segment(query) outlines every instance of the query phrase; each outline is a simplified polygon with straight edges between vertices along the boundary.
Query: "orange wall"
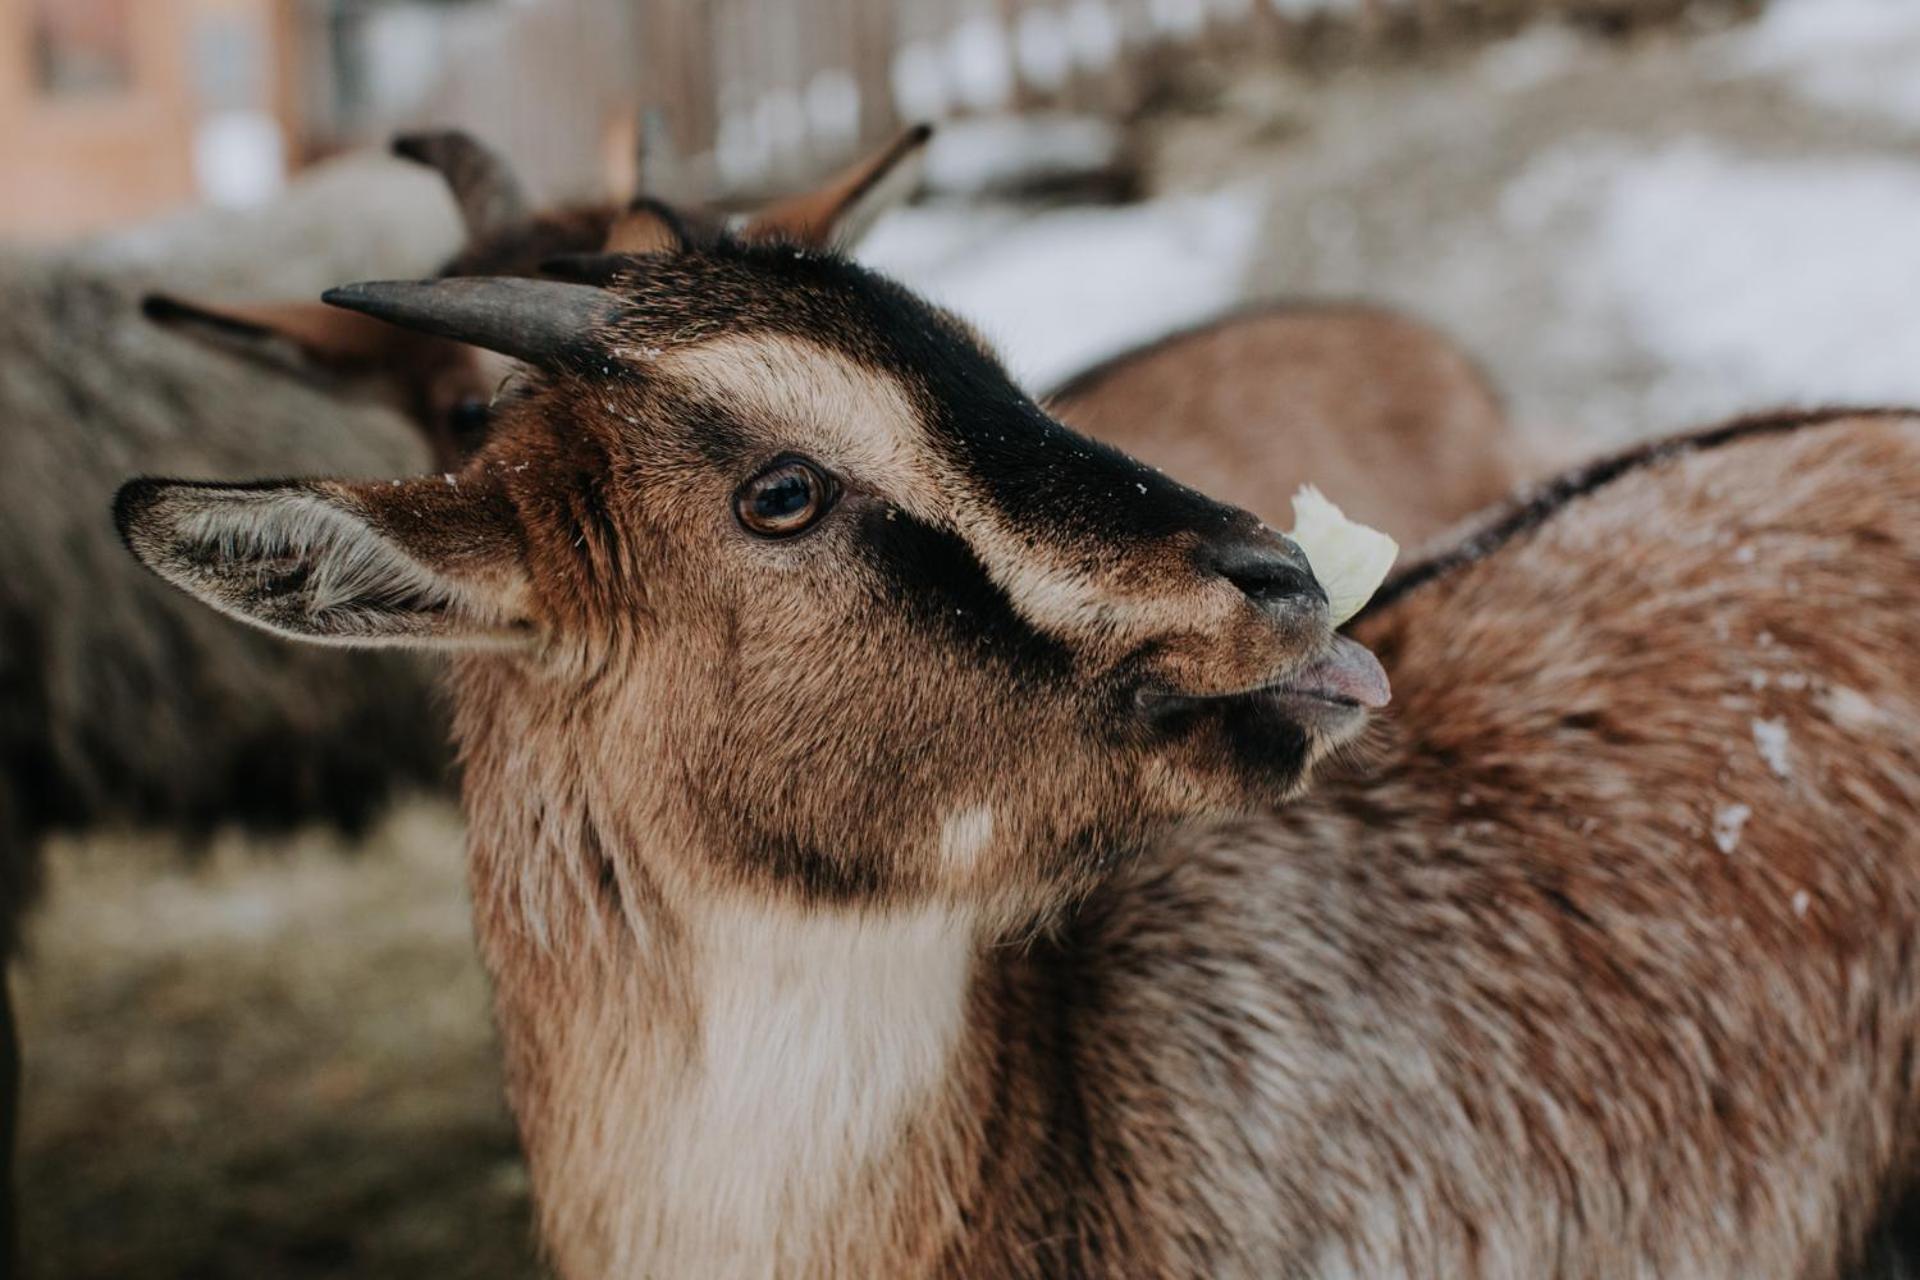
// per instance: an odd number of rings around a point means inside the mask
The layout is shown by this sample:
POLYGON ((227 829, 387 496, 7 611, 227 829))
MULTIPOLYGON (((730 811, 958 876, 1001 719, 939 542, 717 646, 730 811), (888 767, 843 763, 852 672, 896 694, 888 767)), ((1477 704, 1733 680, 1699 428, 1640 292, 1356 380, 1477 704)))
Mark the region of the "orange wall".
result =
POLYGON ((287 83, 289 23, 280 0, 130 0, 127 9, 132 25, 132 84, 122 93, 57 99, 39 94, 33 74, 29 0, 0 0, 0 176, 0 234, 45 240, 132 222, 191 202, 195 196, 191 147, 198 109, 192 77, 192 18, 201 11, 240 8, 258 13, 272 42, 272 103, 285 124, 295 96, 287 83))

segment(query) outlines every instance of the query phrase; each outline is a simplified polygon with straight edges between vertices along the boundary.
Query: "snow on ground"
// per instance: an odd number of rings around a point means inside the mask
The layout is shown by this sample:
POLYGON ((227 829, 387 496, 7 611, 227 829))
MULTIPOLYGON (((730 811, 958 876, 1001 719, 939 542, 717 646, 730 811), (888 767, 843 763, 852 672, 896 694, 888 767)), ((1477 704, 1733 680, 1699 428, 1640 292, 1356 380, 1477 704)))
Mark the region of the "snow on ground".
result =
POLYGON ((1489 45, 1478 57, 1477 77, 1487 88, 1506 93, 1518 92, 1545 84, 1577 67, 1588 53, 1588 45, 1576 32, 1564 26, 1544 23, 1489 45))
POLYGON ((971 197, 1014 189, 1024 181, 1081 177, 1109 170, 1120 163, 1126 137, 1121 125, 1093 116, 1059 113, 1032 113, 1020 116, 996 115, 943 123, 926 149, 922 174, 926 191, 971 197))
POLYGON ((1196 183, 1231 175, 1265 177, 1273 200, 1249 290, 1266 295, 1384 300, 1430 320, 1480 358, 1543 453, 1564 461, 1644 435, 1687 429, 1722 415, 1816 402, 1920 402, 1920 233, 1920 110, 1901 115, 1902 94, 1920 99, 1920 0, 1780 0, 1763 20, 1710 35, 1613 42, 1545 25, 1473 56, 1412 72, 1323 77, 1275 72, 1249 76, 1225 98, 1240 115, 1237 133, 1213 122, 1168 125, 1155 162, 1196 183), (1857 93, 1858 103, 1814 96, 1829 82, 1857 93))
MULTIPOLYGON (((1744 142, 1703 133, 1660 140, 1575 132, 1523 163, 1497 193, 1498 232, 1481 239, 1451 236, 1437 224, 1426 269, 1443 271, 1449 254, 1466 255, 1465 273, 1485 283, 1545 268, 1553 320, 1531 336, 1539 343, 1625 344, 1643 353, 1652 371, 1634 418, 1652 430, 1780 404, 1920 402, 1920 310, 1911 283, 1920 277, 1920 164, 1882 149, 1762 156, 1744 142)), ((1018 377, 1042 390, 1094 361, 1236 303, 1252 286, 1267 187, 1252 180, 1130 206, 1025 212, 1008 205, 936 203, 902 211, 879 225, 862 257, 957 311, 997 343, 1018 377)), ((1578 51, 1564 33, 1534 36, 1504 66, 1525 81, 1578 51)), ((1785 38, 1770 24, 1730 37, 1749 49, 1773 48, 1785 38)), ((1920 20, 1906 66, 1920 95, 1920 20)), ((1871 6, 1874 0, 1839 0, 1838 11, 1871 6)), ((1345 291, 1369 294, 1364 272, 1345 291)), ((1334 255, 1316 240, 1322 262, 1334 255)))
POLYGON ((1674 418, 1686 418, 1776 403, 1908 403, 1920 401, 1920 310, 1911 283, 1920 277, 1920 165, 1875 157, 1821 156, 1787 160, 1749 158, 1695 138, 1644 153, 1591 147, 1545 160, 1507 191, 1510 211, 1522 222, 1544 216, 1558 195, 1588 206, 1578 249, 1562 258, 1569 305, 1615 315, 1665 367, 1656 394, 1674 418))
POLYGON ((1727 39, 1719 53, 1725 68, 1735 71, 1782 74, 1798 93, 1820 105, 1875 114, 1920 128, 1920 5, 1911 0, 1777 0, 1752 28, 1727 39))
POLYGON ((902 210, 879 223, 859 256, 969 320, 997 346, 1016 377, 1036 392, 1051 387, 1086 365, 1231 305, 1243 296, 1266 202, 1258 184, 1238 184, 1202 194, 1179 195, 1122 207, 1065 208, 1024 216, 1007 209, 933 205, 902 210))

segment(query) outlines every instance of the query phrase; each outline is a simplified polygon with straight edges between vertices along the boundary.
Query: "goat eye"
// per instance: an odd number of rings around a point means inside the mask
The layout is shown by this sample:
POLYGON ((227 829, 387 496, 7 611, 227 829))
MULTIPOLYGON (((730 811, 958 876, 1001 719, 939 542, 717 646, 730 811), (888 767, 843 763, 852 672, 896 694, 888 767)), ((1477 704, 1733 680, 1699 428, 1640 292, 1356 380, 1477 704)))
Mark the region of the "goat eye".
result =
POLYGON ((776 463, 743 484, 734 496, 735 515, 743 527, 760 537, 779 538, 794 536, 812 526, 831 508, 838 492, 830 477, 807 461, 790 458, 776 463))

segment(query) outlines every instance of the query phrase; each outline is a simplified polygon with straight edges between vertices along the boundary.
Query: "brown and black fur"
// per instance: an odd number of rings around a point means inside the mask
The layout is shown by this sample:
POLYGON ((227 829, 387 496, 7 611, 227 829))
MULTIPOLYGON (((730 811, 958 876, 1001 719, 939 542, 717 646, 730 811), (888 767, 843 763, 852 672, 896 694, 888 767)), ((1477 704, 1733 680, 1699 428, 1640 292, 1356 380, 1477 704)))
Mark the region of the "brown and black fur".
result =
MULTIPOLYGON (((976 1257, 977 1274, 1558 1276, 1843 1276, 1910 1189, 1920 882, 1920 756, 1910 728, 1920 666, 1896 638, 1911 622, 1920 580, 1920 418, 1887 412, 1772 419, 1643 451, 1599 482, 1572 484, 1472 560, 1456 558, 1355 628, 1393 673, 1397 704, 1358 757, 1279 814, 1169 841, 1103 890, 1040 965, 1078 975, 1042 1017, 1016 1011, 1012 1024, 1071 1025, 1083 1123, 1111 1143, 1055 1183, 1052 1203, 1119 1206, 1066 1232, 1042 1233, 1037 1205, 1026 1237, 1058 1242, 1031 1267, 976 1257), (1780 776, 1754 741, 1755 719, 1789 725, 1788 776, 1780 776), (1253 1179, 1218 1177, 1222 1152, 1277 1153, 1253 1179), (1742 802, 1752 811, 1730 853, 1714 841, 1715 813, 1742 802)), ((1001 1195, 1025 1201, 1046 1157, 1010 1158, 1000 1137, 993 1158, 1014 1168, 1001 1195)))
POLYGON ((1301 484, 1314 483, 1354 518, 1385 531, 1405 545, 1418 545, 1506 496, 1538 466, 1481 368, 1444 334, 1408 316, 1366 304, 1279 302, 1248 305, 1112 358, 1072 378, 1045 399, 1048 409, 1066 422, 1280 527, 1292 524, 1290 500, 1301 484))
MULTIPOLYGON (((415 424, 439 468, 456 468, 484 442, 493 403, 513 373, 511 365, 466 344, 406 331, 307 301, 219 305, 155 292, 142 301, 147 318, 352 402, 369 403, 401 412, 415 424)), ((716 210, 676 208, 643 192, 625 203, 598 200, 533 210, 505 158, 462 130, 402 134, 393 141, 393 153, 440 173, 462 217, 467 242, 439 268, 438 276, 539 277, 557 260, 610 250, 627 252, 707 242, 723 234, 726 217, 716 210)), ((742 234, 825 245, 823 237, 841 232, 850 207, 871 201, 876 211, 905 191, 931 130, 920 125, 815 189, 795 195, 744 221, 742 234)))
POLYGON ((827 255, 727 243, 629 262, 609 286, 367 286, 338 295, 353 307, 490 342, 542 366, 453 483, 212 485, 137 481, 117 506, 130 547, 168 579, 244 620, 311 640, 452 647, 477 917, 547 1244, 561 1275, 1831 1277, 1846 1274, 1908 1192, 1916 1083, 1920 659, 1905 642, 1920 589, 1920 417, 1884 412, 1718 434, 1574 481, 1355 626, 1392 670, 1399 702, 1362 737, 1365 658, 1328 632, 1323 597, 1291 548, 1256 522, 1046 418, 960 327, 889 283, 827 255), (757 542, 732 515, 735 486, 798 454, 842 475, 841 502, 793 542, 757 542), (594 321, 540 329, 541 310, 594 321))
MULTIPOLYGON (((415 425, 438 468, 456 467, 484 438, 491 406, 512 367, 469 346, 430 335, 411 333, 311 302, 216 303, 153 292, 142 300, 143 313, 156 323, 353 404, 371 405, 400 413, 415 425)), ((535 276, 555 256, 599 250, 626 213, 614 202, 585 203, 533 211, 503 158, 462 131, 402 135, 392 144, 395 154, 439 171, 462 217, 467 242, 441 266, 441 275, 535 276)))

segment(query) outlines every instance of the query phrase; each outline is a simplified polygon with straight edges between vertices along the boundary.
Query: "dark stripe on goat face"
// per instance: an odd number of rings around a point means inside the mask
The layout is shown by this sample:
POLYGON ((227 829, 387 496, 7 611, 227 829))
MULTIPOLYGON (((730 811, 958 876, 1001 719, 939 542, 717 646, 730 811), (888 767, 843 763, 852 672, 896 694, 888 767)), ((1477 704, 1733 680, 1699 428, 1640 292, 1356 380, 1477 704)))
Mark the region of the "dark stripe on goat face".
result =
POLYGON ((961 325, 891 281, 865 273, 854 293, 888 355, 883 365, 921 389, 926 421, 939 446, 976 482, 976 491, 1001 510, 1012 527, 1054 541, 1134 547, 1194 531, 1206 537, 1252 521, 1246 514, 1205 497, 1125 453, 1069 429, 1046 414, 961 325))
POLYGON ((1190 490, 1124 453, 1077 434, 1046 417, 1037 407, 1024 400, 993 419, 963 418, 969 406, 947 405, 942 426, 979 493, 1002 513, 1011 527, 1051 543, 1082 548, 1097 555, 1100 548, 1128 551, 1164 544, 1185 534, 1210 538, 1253 527, 1251 517, 1190 490))
POLYGON ((723 334, 773 332, 830 347, 879 375, 904 384, 919 407, 929 449, 942 453, 968 477, 977 496, 999 508, 1010 526, 1048 542, 1132 548, 1188 532, 1211 536, 1251 522, 1252 517, 1188 489, 1128 455, 1079 435, 1044 414, 962 324, 896 283, 840 258, 785 249, 722 244, 663 259, 639 259, 617 287, 634 300, 631 322, 612 342, 663 347, 723 334))
MULTIPOLYGON (((700 399, 689 399, 672 405, 664 410, 672 416, 694 453, 734 484, 748 480, 755 461, 771 458, 772 454, 764 440, 750 431, 725 407, 700 399)), ((635 446, 643 455, 649 450, 650 441, 639 440, 635 446)))
POLYGON ((873 573, 890 606, 903 610, 912 623, 979 660, 988 661, 1033 680, 1061 679, 1072 673, 1072 657, 1065 645, 1033 626, 1012 602, 965 540, 955 533, 935 527, 896 508, 883 507, 861 513, 857 533, 858 554, 873 573))

